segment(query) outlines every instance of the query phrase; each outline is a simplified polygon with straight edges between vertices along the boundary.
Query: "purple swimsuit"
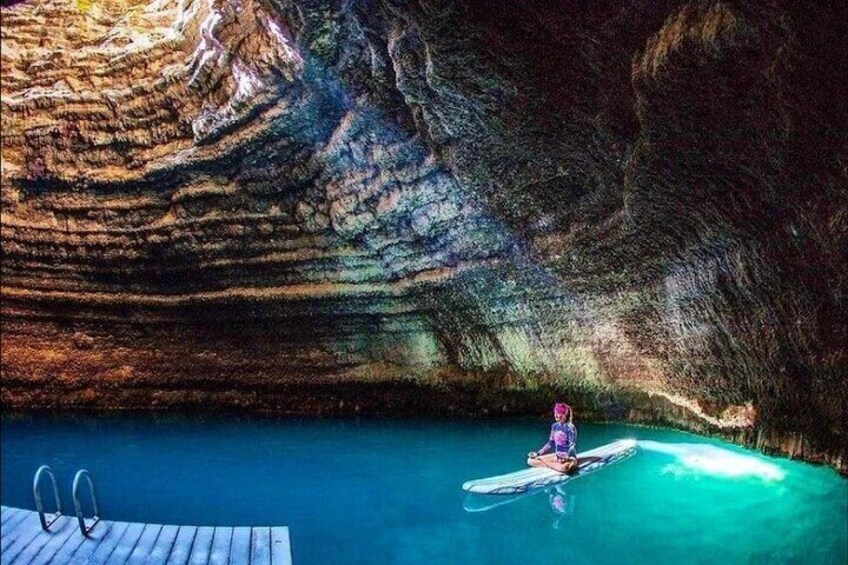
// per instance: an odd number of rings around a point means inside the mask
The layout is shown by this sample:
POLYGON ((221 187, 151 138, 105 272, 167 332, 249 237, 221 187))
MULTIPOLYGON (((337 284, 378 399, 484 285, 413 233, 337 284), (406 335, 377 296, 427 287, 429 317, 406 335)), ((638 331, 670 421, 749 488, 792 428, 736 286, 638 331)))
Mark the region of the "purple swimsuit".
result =
POLYGON ((553 448, 558 459, 574 458, 577 456, 576 447, 576 440, 577 432, 575 426, 571 423, 566 423, 562 424, 558 423, 554 423, 551 428, 550 438, 544 449, 545 453, 553 448))

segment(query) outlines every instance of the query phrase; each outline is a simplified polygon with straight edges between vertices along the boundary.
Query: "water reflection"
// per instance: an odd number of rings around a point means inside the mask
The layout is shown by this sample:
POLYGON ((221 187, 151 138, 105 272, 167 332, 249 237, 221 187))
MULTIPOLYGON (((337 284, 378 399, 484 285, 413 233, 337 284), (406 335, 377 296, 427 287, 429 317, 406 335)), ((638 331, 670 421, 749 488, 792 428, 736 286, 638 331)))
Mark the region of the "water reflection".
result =
POLYGON ((466 511, 472 513, 489 511, 495 508, 511 504, 531 497, 542 496, 547 498, 550 508, 554 515, 553 528, 558 530, 566 518, 574 515, 576 503, 576 495, 567 491, 566 485, 557 485, 544 489, 534 489, 524 493, 509 495, 494 495, 470 493, 466 495, 463 506, 466 511))
POLYGON ((574 515, 576 500, 576 495, 567 492, 564 486, 558 486, 548 490, 548 497, 550 506, 555 516, 552 525, 553 529, 558 530, 563 526, 567 524, 569 518, 574 515))
POLYGON ((740 453, 709 444, 681 443, 668 443, 645 440, 641 440, 638 445, 644 450, 671 455, 675 457, 675 461, 663 468, 663 473, 676 476, 705 474, 722 476, 730 478, 755 477, 771 481, 784 479, 785 472, 777 465, 766 460, 762 456, 740 453))

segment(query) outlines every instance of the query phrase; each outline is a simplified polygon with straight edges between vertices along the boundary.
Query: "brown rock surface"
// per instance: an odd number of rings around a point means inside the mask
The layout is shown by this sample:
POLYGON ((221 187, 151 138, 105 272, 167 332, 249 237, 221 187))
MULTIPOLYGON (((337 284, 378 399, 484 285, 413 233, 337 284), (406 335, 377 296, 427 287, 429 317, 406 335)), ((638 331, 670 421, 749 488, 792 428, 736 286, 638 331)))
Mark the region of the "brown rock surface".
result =
POLYGON ((2 9, 2 399, 6 406, 114 407, 225 406, 284 412, 489 414, 539 411, 557 394, 571 399, 584 416, 670 423, 847 469, 848 321, 845 304, 848 238, 848 8, 839 2, 807 7, 788 2, 514 2, 211 0, 53 0, 12 4, 2 9))

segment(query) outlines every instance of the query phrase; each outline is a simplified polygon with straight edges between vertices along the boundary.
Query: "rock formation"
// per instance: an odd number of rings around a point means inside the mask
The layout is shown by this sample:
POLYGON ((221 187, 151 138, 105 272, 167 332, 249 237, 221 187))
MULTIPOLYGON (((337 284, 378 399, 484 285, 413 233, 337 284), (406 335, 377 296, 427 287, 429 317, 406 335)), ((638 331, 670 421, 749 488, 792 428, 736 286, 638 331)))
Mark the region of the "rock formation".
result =
POLYGON ((48 0, 9 4, 2 8, 2 400, 8 406, 125 408, 207 406, 303 413, 525 413, 544 409, 555 396, 571 399, 582 416, 669 423, 848 469, 848 317, 846 311, 848 260, 848 7, 843 3, 641 0, 625 2, 533 1, 48 0))

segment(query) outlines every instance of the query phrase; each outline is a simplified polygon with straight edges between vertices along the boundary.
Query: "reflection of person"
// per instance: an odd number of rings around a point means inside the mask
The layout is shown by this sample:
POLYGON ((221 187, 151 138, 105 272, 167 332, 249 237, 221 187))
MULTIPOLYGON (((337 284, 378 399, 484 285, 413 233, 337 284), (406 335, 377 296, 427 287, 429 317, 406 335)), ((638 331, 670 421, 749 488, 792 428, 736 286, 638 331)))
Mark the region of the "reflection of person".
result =
POLYGON ((573 417, 572 410, 567 404, 557 403, 553 409, 555 421, 552 425, 549 440, 538 452, 532 452, 528 454, 527 464, 534 467, 548 467, 562 473, 567 473, 577 465, 576 442, 577 431, 572 421, 573 417), (552 449, 553 453, 548 454, 552 449))
POLYGON ((552 524, 553 528, 558 530, 561 526, 561 519, 565 516, 570 516, 574 514, 575 500, 575 496, 567 494, 565 490, 559 487, 555 487, 555 489, 548 490, 550 506, 556 516, 552 524))
POLYGON ((565 514, 567 510, 567 504, 565 499, 562 495, 558 494, 550 494, 549 497, 549 501, 552 508, 557 514, 565 514))

